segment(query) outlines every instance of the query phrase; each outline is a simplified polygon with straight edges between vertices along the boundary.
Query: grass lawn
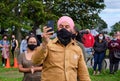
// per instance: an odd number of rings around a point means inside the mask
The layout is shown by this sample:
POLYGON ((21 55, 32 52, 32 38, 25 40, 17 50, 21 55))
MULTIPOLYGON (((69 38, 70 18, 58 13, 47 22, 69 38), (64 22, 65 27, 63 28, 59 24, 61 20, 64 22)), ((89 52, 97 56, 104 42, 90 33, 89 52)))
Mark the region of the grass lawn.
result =
MULTIPOLYGON (((23 74, 21 73, 19 73, 18 69, 12 68, 8 69, 6 68, 0 67, 0 81, 22 81, 23 74)), ((92 69, 89 69, 90 76, 92 81, 120 81, 120 70, 115 74, 114 75, 110 74, 109 75, 109 70, 104 71, 99 75, 92 75, 92 69)))
POLYGON ((89 69, 90 77, 91 77, 91 81, 120 81, 120 70, 115 74, 109 74, 109 70, 101 71, 103 72, 99 75, 92 75, 93 71, 92 73, 92 69, 89 69))
MULTIPOLYGON (((1 62, 1 57, 0 55, 0 81, 22 81, 23 73, 20 73, 17 68, 11 68, 13 67, 9 68, 5 68, 1 66, 2 65, 1 62)), ((10 59, 11 65, 13 63, 13 59, 11 57, 10 59)))
POLYGON ((19 73, 18 69, 13 68, 9 68, 8 70, 8 68, 0 67, 0 81, 22 81, 23 74, 21 73, 19 73))

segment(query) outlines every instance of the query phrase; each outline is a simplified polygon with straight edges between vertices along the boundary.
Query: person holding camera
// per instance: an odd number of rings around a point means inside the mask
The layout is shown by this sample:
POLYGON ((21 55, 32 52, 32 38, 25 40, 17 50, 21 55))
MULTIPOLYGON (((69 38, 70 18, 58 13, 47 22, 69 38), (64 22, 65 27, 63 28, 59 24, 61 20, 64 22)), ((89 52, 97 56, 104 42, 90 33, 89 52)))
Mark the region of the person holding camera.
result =
POLYGON ((71 17, 65 16, 64 16, 60 18, 57 23, 57 37, 55 39, 51 40, 49 38, 53 32, 46 32, 52 28, 46 27, 44 27, 43 30, 43 41, 41 46, 36 49, 35 53, 32 58, 34 64, 39 64, 43 63, 42 73, 41 77, 41 81, 77 81, 77 75, 80 80, 81 81, 91 81, 89 75, 87 67, 85 63, 83 54, 81 49, 77 44, 72 38, 72 31, 74 27, 74 22, 71 17))

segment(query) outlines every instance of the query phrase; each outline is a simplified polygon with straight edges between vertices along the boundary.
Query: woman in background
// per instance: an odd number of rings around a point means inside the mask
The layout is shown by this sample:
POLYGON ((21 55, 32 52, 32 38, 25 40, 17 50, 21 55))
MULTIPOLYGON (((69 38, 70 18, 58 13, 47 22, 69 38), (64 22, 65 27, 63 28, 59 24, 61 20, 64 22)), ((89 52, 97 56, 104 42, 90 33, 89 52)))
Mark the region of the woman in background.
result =
MULTIPOLYGON (((19 50, 18 47, 18 40, 16 39, 14 34, 12 34, 12 35, 11 39, 12 37, 11 42, 11 50, 13 61, 18 55, 17 51, 19 50)), ((15 63, 11 64, 14 65, 14 64, 15 63)))
POLYGON ((14 52, 17 50, 18 46, 18 40, 16 39, 14 34, 12 35, 11 46, 11 50, 13 58, 14 58, 14 52))
POLYGON ((101 71, 102 67, 102 62, 105 56, 107 48, 107 42, 106 42, 104 34, 100 33, 101 34, 97 34, 99 35, 97 36, 93 47, 94 49, 94 64, 93 68, 94 70, 93 75, 97 75, 95 74, 99 75, 101 71), (98 72, 97 69, 97 64, 98 66, 98 72), (97 71, 97 72, 96 73, 96 71, 97 71))
POLYGON ((10 42, 6 39, 8 39, 7 35, 3 35, 3 38, 0 42, 0 46, 2 49, 1 48, 2 52, 2 66, 5 66, 6 64, 7 57, 8 59, 9 57, 9 52, 10 42))
POLYGON ((37 46, 37 38, 34 36, 30 36, 27 40, 27 51, 22 54, 19 55, 18 59, 18 63, 19 71, 24 73, 23 81, 40 81, 41 80, 40 75, 42 68, 42 66, 40 65, 34 65, 31 60, 32 56, 34 52, 34 50, 37 46))

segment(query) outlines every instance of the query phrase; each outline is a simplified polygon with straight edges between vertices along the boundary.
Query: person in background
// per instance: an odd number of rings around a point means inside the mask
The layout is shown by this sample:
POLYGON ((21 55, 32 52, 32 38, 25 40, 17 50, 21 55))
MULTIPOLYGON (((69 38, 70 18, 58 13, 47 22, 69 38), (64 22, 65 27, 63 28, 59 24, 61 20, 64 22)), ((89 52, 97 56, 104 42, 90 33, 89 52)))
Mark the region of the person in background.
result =
POLYGON ((25 38, 21 41, 20 46, 20 54, 24 53, 27 49, 27 40, 29 36, 25 36, 27 37, 23 37, 25 38))
POLYGON ((120 40, 118 39, 118 35, 115 33, 112 40, 108 43, 109 54, 110 68, 109 67, 110 71, 110 74, 115 74, 113 73, 117 72, 119 65, 119 59, 118 59, 114 57, 114 53, 116 50, 120 50, 120 40))
POLYGON ((93 25, 90 31, 91 33, 95 38, 99 33, 95 30, 94 26, 93 25))
POLYGON ((74 27, 73 32, 72 30, 73 36, 73 40, 74 38, 80 48, 82 49, 83 54, 85 62, 86 62, 86 54, 84 46, 82 43, 82 36, 78 29, 76 28, 78 27, 74 27))
POLYGON ((73 39, 74 38, 81 43, 82 43, 82 35, 79 31, 77 27, 74 27, 73 32, 72 30, 73 35, 73 39))
POLYGON ((42 65, 37 64, 39 65, 34 65, 31 60, 32 55, 34 54, 34 50, 37 46, 37 38, 34 36, 29 36, 29 38, 27 40, 27 51, 19 55, 18 60, 18 67, 19 71, 24 73, 24 76, 22 81, 41 81, 40 74, 41 76, 42 65))
POLYGON ((106 42, 104 34, 100 33, 101 34, 97 34, 99 35, 97 36, 93 47, 94 49, 94 64, 93 68, 94 70, 93 75, 97 75, 95 74, 99 75, 101 72, 102 66, 102 62, 105 56, 107 48, 107 40, 106 42), (98 66, 98 72, 97 69, 97 64, 98 66))
MULTIPOLYGON (((82 39, 84 47, 85 47, 86 55, 86 61, 87 63, 89 59, 93 57, 93 48, 95 40, 93 35, 91 34, 89 29, 86 29, 84 34, 83 35, 82 39)), ((91 62, 91 64, 92 64, 92 63, 91 62)))
POLYGON ((0 40, 0 45, 2 52, 2 66, 5 66, 6 64, 7 58, 9 58, 9 53, 10 41, 9 43, 7 35, 3 35, 1 42, 0 40))
POLYGON ((11 51, 13 59, 14 59, 15 54, 14 56, 14 54, 17 49, 18 51, 18 40, 16 39, 14 33, 11 38, 12 38, 11 43, 11 51))
MULTIPOLYGON (((30 32, 29 33, 30 36, 33 36, 38 37, 34 34, 35 33, 30 32)), ((40 42, 41 43, 37 37, 37 45, 38 46, 40 46, 40 42)), ((40 38, 40 40, 41 40, 41 39, 40 38)))
POLYGON ((105 38, 107 42, 110 42, 111 38, 109 37, 107 37, 105 38))
POLYGON ((81 49, 77 44, 72 38, 72 31, 74 27, 74 22, 71 17, 65 16, 63 16, 58 20, 57 25, 57 37, 55 39, 51 40, 50 39, 51 34, 54 33, 53 31, 49 32, 47 31, 51 29, 52 28, 44 27, 43 28, 43 41, 40 47, 37 48, 33 56, 32 57, 32 61, 34 64, 38 64, 43 63, 42 74, 41 76, 42 80, 40 81, 77 81, 77 75, 80 80, 81 81, 91 81, 89 75, 88 70, 86 64, 84 60, 84 57, 81 49))

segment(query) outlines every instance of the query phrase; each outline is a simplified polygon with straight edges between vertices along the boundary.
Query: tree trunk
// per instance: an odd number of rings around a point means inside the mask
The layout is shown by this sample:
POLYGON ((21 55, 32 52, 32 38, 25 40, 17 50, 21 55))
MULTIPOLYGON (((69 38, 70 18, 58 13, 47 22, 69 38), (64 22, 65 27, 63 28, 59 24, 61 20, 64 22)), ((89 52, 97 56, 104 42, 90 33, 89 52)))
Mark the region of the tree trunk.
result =
POLYGON ((39 26, 40 25, 39 21, 36 21, 34 24, 33 28, 33 32, 36 36, 36 30, 39 26))
POLYGON ((18 27, 16 27, 15 32, 16 30, 15 34, 16 32, 16 38, 20 44, 22 38, 21 29, 18 27))

